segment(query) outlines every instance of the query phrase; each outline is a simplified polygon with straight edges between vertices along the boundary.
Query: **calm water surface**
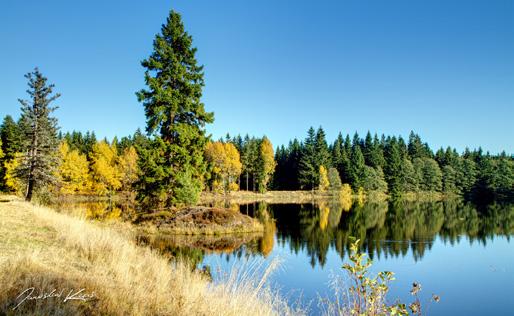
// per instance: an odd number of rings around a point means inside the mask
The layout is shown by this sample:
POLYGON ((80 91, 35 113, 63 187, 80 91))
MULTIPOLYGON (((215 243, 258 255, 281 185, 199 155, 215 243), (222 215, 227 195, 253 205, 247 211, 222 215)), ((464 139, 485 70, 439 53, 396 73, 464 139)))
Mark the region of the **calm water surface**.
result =
MULTIPOLYGON (((396 281, 391 282, 390 301, 398 298, 407 303, 412 301, 409 291, 414 280, 422 284, 421 296, 430 315, 513 315, 514 301, 514 206, 497 204, 479 208, 459 201, 448 202, 424 203, 391 202, 344 205, 329 202, 314 204, 269 204, 261 203, 229 206, 234 209, 259 219, 265 226, 264 236, 248 235, 241 237, 192 237, 165 236, 142 240, 167 254, 189 258, 199 266, 209 266, 215 278, 234 267, 242 266, 248 261, 262 260, 266 263, 278 258, 282 261, 281 267, 271 276, 270 282, 293 302, 300 300, 304 304, 310 304, 311 314, 319 314, 318 298, 332 295, 329 284, 335 275, 345 276, 341 267, 348 259, 349 246, 352 236, 361 239, 361 249, 373 259, 372 273, 386 270, 396 272, 396 281), (428 303, 433 293, 442 297, 439 303, 428 303)), ((87 211, 92 217, 99 218, 119 215, 125 212, 122 206, 114 206, 102 211, 103 204, 87 211)), ((86 202, 83 207, 91 208, 86 202)))

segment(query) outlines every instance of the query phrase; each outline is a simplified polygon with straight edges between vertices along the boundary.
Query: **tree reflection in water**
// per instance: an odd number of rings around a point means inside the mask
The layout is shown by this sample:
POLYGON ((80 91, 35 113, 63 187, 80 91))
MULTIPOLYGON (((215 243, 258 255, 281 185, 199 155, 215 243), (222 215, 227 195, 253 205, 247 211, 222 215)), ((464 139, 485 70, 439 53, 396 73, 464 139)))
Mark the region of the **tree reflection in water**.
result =
MULTIPOLYGON (((371 258, 406 256, 410 250, 415 260, 421 260, 427 250, 430 250, 436 237, 445 243, 455 244, 465 237, 471 243, 477 242, 484 245, 495 236, 509 236, 514 234, 514 205, 494 204, 480 207, 458 200, 450 200, 442 202, 411 202, 401 201, 354 203, 343 196, 335 199, 311 204, 278 204, 256 203, 240 205, 229 203, 215 206, 229 208, 259 219, 265 227, 264 233, 259 235, 199 236, 194 237, 166 236, 141 236, 139 241, 175 258, 189 258, 194 265, 200 263, 206 254, 217 253, 229 260, 233 257, 269 256, 276 245, 289 248, 292 253, 306 252, 313 267, 326 265, 328 249, 335 249, 342 259, 348 254, 352 236, 361 240, 361 250, 366 251, 371 258)), ((86 210, 86 214, 92 219, 101 220, 120 217, 129 219, 133 211, 129 206, 106 202, 84 202, 77 206, 86 210)))

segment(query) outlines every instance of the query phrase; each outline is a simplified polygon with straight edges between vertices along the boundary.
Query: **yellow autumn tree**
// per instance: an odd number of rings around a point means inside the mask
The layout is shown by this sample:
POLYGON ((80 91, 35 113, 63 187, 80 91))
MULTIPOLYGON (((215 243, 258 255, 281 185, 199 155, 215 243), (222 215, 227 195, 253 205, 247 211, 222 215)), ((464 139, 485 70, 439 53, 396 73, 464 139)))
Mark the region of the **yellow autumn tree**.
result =
POLYGON ((328 175, 327 169, 322 165, 320 165, 319 170, 319 190, 323 192, 327 190, 329 188, 330 184, 329 180, 328 175))
POLYGON ((66 194, 73 194, 77 193, 81 194, 86 193, 90 190, 91 185, 91 181, 89 173, 89 164, 85 155, 80 153, 78 150, 71 150, 66 142, 60 142, 59 151, 61 162, 57 170, 58 187, 60 192, 66 194))
POLYGON ((274 158, 274 154, 273 145, 267 137, 263 137, 260 145, 259 152, 258 169, 257 167, 258 175, 258 186, 259 192, 263 193, 267 191, 268 184, 275 169, 276 165, 274 158))
POLYGON ((239 153, 236 147, 231 143, 225 143, 218 141, 216 142, 211 142, 206 145, 205 153, 205 157, 211 167, 212 178, 211 179, 211 189, 214 191, 223 191, 227 192, 233 190, 237 190, 238 186, 235 182, 238 178, 242 171, 242 166, 239 153))
POLYGON ((121 188, 121 179, 122 177, 117 164, 118 160, 117 147, 109 145, 106 141, 101 141, 94 144, 92 148, 91 159, 92 163, 91 167, 93 180, 93 188, 96 193, 100 195, 105 195, 107 194, 112 195, 117 190, 121 188))
POLYGON ((23 157, 21 153, 16 153, 13 159, 8 160, 4 162, 5 174, 4 179, 6 187, 11 191, 19 194, 23 191, 24 184, 19 177, 16 177, 16 170, 19 166, 21 162, 22 157, 23 157))
POLYGON ((121 189, 124 191, 131 191, 132 185, 138 178, 140 173, 138 166, 138 155, 134 147, 130 146, 124 150, 122 154, 119 158, 118 165, 118 169, 120 173, 121 179, 121 189))

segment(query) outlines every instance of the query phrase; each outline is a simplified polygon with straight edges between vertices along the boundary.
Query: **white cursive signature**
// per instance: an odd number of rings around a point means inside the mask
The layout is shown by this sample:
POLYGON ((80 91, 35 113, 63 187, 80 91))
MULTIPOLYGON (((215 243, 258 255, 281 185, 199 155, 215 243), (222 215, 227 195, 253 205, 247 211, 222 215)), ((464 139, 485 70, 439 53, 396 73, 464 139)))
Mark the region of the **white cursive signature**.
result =
POLYGON ((22 304, 27 301, 36 300, 43 300, 53 298, 63 298, 63 303, 74 300, 87 301, 95 297, 95 293, 84 293, 85 289, 76 290, 72 289, 63 297, 64 290, 59 291, 58 292, 56 288, 49 292, 45 292, 41 290, 38 295, 35 295, 35 289, 36 288, 32 287, 27 289, 22 292, 17 296, 16 300, 21 299, 17 305, 12 309, 14 310, 18 308, 22 304))

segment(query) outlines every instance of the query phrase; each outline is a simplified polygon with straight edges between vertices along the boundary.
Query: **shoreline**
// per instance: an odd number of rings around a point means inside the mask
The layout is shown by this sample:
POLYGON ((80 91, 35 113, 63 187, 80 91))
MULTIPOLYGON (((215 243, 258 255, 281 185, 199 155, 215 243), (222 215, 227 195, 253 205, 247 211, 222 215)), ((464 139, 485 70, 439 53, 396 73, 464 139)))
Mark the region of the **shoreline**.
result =
POLYGON ((284 299, 267 287, 257 287, 262 276, 256 275, 249 282, 242 284, 230 276, 215 285, 199 272, 191 270, 190 265, 180 261, 172 261, 147 246, 138 246, 132 235, 134 231, 125 223, 101 224, 41 206, 34 205, 12 196, 2 196, 0 207, 0 232, 3 237, 0 249, 0 314, 13 314, 12 308, 21 302, 16 298, 28 288, 34 287, 42 291, 78 289, 85 289, 84 293, 94 293, 94 297, 85 301, 61 302, 49 297, 41 300, 28 300, 19 306, 15 312, 23 314, 98 315, 201 315, 212 314, 235 315, 295 315, 284 299))

